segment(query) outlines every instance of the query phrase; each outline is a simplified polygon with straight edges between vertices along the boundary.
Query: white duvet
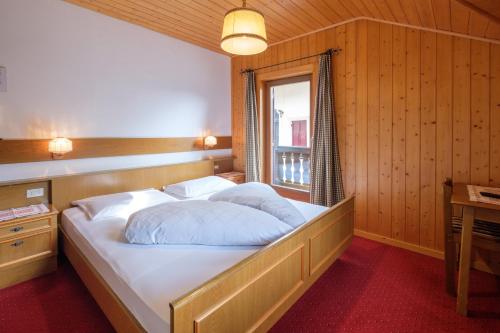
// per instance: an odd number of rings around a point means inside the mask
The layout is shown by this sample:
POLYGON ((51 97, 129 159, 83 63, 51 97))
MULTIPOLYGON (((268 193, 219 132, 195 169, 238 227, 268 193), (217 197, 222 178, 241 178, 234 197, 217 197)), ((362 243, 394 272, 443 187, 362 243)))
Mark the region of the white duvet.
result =
POLYGON ((188 244, 211 245, 266 245, 291 231, 292 227, 273 216, 263 211, 245 206, 221 201, 191 200, 185 201, 169 202, 141 210, 131 215, 125 229, 125 237, 130 243, 145 244, 188 244))

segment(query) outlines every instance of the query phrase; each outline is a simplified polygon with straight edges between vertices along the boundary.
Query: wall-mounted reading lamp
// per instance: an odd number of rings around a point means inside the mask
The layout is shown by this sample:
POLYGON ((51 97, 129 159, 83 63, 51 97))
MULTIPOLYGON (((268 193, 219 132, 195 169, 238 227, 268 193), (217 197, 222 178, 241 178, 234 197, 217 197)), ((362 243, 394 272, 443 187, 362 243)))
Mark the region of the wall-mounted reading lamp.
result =
POLYGON ((208 136, 204 138, 204 143, 205 149, 209 149, 212 148, 217 145, 217 138, 214 136, 208 136))
POLYGON ((73 150, 72 141, 66 138, 59 137, 54 139, 49 142, 49 144, 48 151, 52 154, 52 158, 55 159, 62 159, 65 154, 70 152, 73 150))

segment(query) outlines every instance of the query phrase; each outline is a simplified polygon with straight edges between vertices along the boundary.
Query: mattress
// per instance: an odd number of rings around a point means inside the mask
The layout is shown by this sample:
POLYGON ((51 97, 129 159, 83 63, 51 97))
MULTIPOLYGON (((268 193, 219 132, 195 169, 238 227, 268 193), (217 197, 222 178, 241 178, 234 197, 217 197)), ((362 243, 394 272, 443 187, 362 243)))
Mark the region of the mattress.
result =
MULTIPOLYGON (((115 218, 92 223, 80 208, 74 207, 64 211, 62 215, 62 226, 67 235, 75 244, 129 310, 148 332, 170 332, 170 312, 169 303, 259 250, 260 246, 212 246, 190 245, 139 245, 127 243, 123 237, 123 231, 127 220, 115 218)), ((297 207, 308 221, 328 209, 321 206, 290 200, 293 205, 297 207)))

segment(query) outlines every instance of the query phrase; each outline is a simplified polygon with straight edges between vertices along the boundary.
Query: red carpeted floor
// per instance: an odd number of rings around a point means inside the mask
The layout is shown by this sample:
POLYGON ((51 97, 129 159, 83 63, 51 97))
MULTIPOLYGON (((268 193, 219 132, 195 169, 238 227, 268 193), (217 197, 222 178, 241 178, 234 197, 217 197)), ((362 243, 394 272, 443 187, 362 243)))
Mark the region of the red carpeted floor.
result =
MULTIPOLYGON (((276 332, 500 332, 500 279, 488 274, 473 271, 471 277, 470 318, 461 317, 455 313, 455 299, 447 296, 444 290, 443 261, 367 240, 356 238, 350 248, 286 314, 270 331, 276 332)), ((17 285, 0 291, 0 332, 112 332, 112 328, 69 264, 64 261, 56 273, 17 285)))

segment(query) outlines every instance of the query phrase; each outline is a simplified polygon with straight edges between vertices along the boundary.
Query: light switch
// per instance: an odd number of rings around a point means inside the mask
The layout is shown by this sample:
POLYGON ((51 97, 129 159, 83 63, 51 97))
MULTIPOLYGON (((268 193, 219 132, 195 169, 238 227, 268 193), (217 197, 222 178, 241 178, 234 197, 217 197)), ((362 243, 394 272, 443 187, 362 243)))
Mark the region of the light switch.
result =
POLYGON ((40 197, 44 195, 44 188, 37 188, 33 189, 28 189, 27 192, 27 198, 29 198, 40 197))
POLYGON ((7 88, 6 67, 1 67, 0 65, 0 92, 6 92, 7 90, 7 88))

